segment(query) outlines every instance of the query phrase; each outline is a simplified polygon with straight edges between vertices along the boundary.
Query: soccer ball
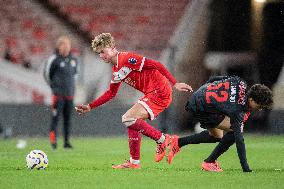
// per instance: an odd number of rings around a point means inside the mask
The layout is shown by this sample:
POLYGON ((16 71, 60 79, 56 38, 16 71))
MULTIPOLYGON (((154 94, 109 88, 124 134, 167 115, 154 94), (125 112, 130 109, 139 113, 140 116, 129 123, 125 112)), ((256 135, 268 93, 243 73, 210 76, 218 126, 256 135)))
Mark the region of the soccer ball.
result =
POLYGON ((27 168, 30 169, 38 169, 36 170, 45 169, 48 165, 48 160, 47 156, 43 151, 39 150, 32 150, 26 157, 27 168))

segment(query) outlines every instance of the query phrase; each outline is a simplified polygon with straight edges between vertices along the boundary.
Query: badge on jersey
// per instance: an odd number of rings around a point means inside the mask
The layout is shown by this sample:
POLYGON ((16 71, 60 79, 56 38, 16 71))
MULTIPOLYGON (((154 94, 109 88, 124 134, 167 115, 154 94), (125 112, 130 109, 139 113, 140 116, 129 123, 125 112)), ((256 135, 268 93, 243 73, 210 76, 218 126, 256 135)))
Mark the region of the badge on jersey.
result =
POLYGON ((60 67, 65 67, 65 62, 60 62, 60 67))
POLYGON ((76 66, 76 62, 73 60, 71 60, 70 63, 72 67, 75 67, 76 66))
POLYGON ((134 58, 129 58, 128 61, 130 64, 136 64, 137 62, 138 61, 134 58))

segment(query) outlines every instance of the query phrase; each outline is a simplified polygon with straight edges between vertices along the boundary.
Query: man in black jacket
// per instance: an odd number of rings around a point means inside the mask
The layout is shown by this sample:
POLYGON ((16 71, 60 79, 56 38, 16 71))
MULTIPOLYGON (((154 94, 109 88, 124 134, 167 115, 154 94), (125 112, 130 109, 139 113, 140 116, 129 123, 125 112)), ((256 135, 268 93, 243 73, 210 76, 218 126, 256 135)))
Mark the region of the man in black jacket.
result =
POLYGON ((50 56, 45 66, 44 75, 46 81, 51 88, 52 92, 52 116, 49 136, 52 148, 55 149, 57 148, 56 132, 56 128, 58 124, 60 114, 63 114, 64 125, 63 129, 64 139, 64 148, 72 148, 72 147, 69 141, 70 127, 71 116, 73 108, 73 102, 75 90, 75 79, 78 73, 78 60, 70 54, 71 47, 71 43, 70 39, 66 36, 62 36, 57 40, 55 53, 50 56))
POLYGON ((168 155, 168 163, 171 164, 174 156, 179 152, 181 147, 189 144, 210 143, 220 142, 219 143, 208 158, 206 158, 202 164, 202 169, 207 171, 218 172, 223 171, 216 160, 220 156, 230 148, 230 146, 236 143, 237 151, 242 168, 244 172, 251 172, 246 156, 246 150, 243 135, 243 127, 250 115, 251 111, 258 111, 262 109, 270 109, 273 103, 271 90, 267 87, 258 83, 248 89, 246 82, 236 76, 214 76, 197 90, 189 100, 186 106, 186 110, 195 118, 200 122, 202 128, 207 129, 200 133, 189 136, 183 137, 182 138, 175 135, 171 137, 169 154, 168 155), (224 131, 228 132, 223 136, 224 131))

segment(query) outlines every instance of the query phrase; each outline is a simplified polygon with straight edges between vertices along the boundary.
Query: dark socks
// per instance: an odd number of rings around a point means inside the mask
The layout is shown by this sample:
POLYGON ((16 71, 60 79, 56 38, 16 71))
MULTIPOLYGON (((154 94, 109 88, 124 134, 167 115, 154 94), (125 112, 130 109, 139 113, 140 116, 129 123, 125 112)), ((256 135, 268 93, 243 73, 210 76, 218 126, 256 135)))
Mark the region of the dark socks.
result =
POLYGON ((230 146, 234 144, 235 140, 234 136, 234 132, 228 132, 221 140, 220 142, 215 148, 208 158, 204 160, 205 162, 210 163, 215 162, 219 156, 220 156, 230 148, 230 146))
POLYGON ((184 146, 188 144, 192 144, 209 143, 215 143, 220 141, 221 140, 220 138, 216 138, 210 135, 208 131, 206 130, 207 131, 203 131, 200 133, 189 136, 183 137, 178 139, 178 143, 179 147, 180 147, 184 146))

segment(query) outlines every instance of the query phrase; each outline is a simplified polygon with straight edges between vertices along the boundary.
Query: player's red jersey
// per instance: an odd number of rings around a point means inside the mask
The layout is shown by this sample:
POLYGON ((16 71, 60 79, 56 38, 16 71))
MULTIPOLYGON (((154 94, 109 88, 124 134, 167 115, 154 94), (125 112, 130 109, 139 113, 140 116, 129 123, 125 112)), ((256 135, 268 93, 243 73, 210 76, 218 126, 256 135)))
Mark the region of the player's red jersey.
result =
POLYGON ((172 89, 170 85, 169 81, 173 84, 177 83, 175 79, 171 74, 161 63, 155 61, 133 53, 127 52, 120 52, 117 56, 117 64, 113 66, 112 71, 112 77, 110 86, 108 90, 100 97, 89 104, 92 109, 108 101, 116 95, 122 81, 145 94, 146 95, 137 102, 143 105, 148 112, 151 120, 155 117, 166 108, 168 107, 172 99, 172 89))
POLYGON ((117 54, 118 61, 117 59, 117 64, 113 66, 112 71, 112 78, 111 82, 113 83, 124 82, 145 94, 145 95, 154 91, 160 91, 165 90, 165 86, 169 84, 168 79, 174 84, 176 83, 175 79, 171 75, 164 67, 163 65, 159 63, 136 54, 128 52, 121 52, 117 54))

